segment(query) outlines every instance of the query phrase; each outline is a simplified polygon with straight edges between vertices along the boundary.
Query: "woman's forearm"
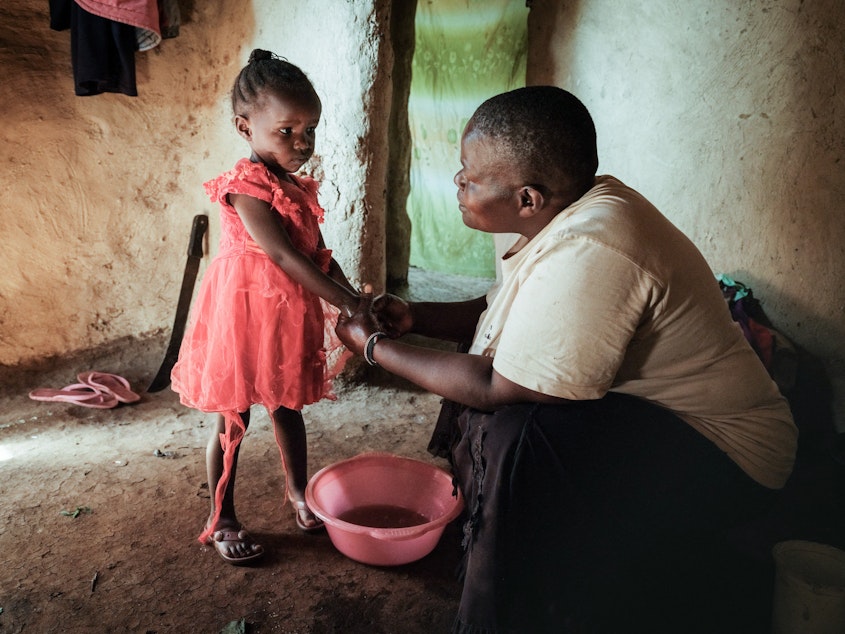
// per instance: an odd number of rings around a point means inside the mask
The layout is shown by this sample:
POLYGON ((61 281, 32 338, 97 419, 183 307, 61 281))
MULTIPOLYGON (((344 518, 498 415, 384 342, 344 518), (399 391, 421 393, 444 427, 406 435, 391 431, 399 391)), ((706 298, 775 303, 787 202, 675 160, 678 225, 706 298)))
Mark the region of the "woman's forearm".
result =
POLYGON ((385 338, 378 340, 372 350, 372 359, 386 370, 410 381, 428 391, 453 401, 484 411, 493 411, 507 405, 529 402, 558 404, 568 402, 563 399, 539 393, 509 381, 494 370, 492 357, 439 350, 406 344, 400 341, 385 338))
POLYGON ((443 397, 478 409, 491 411, 496 408, 491 405, 490 393, 492 370, 492 360, 484 357, 440 350, 407 344, 397 340, 381 339, 373 349, 373 359, 386 370, 412 382, 422 388, 443 397))
POLYGON ((413 302, 408 305, 412 316, 412 327, 411 332, 429 337, 458 342, 470 342, 473 338, 478 319, 487 306, 485 296, 461 302, 413 302))

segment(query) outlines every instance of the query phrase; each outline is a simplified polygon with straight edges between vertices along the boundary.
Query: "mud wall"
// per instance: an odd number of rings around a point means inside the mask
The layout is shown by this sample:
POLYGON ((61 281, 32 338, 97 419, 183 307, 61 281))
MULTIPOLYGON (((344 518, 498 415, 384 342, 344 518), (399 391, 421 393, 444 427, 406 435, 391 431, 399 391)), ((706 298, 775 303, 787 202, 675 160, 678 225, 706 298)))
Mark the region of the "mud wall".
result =
POLYGON ((351 279, 382 285, 385 278, 385 216, 393 54, 389 38, 390 0, 315 3, 305 0, 235 2, 182 0, 180 35, 135 56, 138 97, 112 93, 83 97, 74 96, 70 31, 51 31, 48 3, 38 0, 6 0, 0 10, 0 66, 4 75, 0 107, 7 123, 0 132, 0 230, 5 246, 0 277, 0 365, 11 366, 127 340, 141 341, 170 329, 181 282, 193 215, 207 213, 212 221, 205 253, 217 250, 217 209, 206 199, 201 183, 226 169, 249 151, 232 126, 228 96, 232 81, 254 47, 268 48, 301 66, 311 78, 325 103, 315 156, 308 168, 323 180, 322 201, 328 212, 323 235, 351 279))
POLYGON ((577 94, 593 113, 599 133, 600 172, 613 174, 638 189, 699 245, 714 271, 726 273, 750 286, 775 326, 823 362, 833 387, 837 427, 845 432, 845 210, 845 48, 845 15, 838 0, 762 0, 739 3, 729 0, 701 3, 679 3, 669 0, 629 3, 601 0, 567 2, 533 0, 529 21, 528 83, 555 83, 577 94))

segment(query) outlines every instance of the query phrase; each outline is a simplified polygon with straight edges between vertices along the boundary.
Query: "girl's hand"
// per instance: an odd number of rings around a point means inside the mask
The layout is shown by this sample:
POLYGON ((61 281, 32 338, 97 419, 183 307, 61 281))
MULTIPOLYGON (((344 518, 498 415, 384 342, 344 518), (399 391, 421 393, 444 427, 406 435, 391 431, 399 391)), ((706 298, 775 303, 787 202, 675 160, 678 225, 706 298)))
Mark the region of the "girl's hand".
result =
POLYGON ((392 338, 397 338, 405 334, 410 331, 413 325, 413 319, 408 302, 397 296, 390 294, 383 294, 372 301, 371 309, 375 314, 378 320, 381 330, 385 332, 392 338))
POLYGON ((372 310, 373 302, 371 285, 365 285, 364 289, 359 298, 357 306, 352 307, 354 312, 350 315, 343 313, 339 315, 335 333, 347 348, 356 354, 363 355, 364 347, 369 336, 381 328, 372 310))

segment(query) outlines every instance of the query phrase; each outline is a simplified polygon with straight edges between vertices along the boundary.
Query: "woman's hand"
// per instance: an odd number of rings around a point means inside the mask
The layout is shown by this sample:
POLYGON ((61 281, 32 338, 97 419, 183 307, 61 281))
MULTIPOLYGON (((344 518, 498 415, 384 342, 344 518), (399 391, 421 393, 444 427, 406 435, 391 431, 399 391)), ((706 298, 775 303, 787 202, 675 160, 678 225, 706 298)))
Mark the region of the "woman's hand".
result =
POLYGON ((336 328, 337 336, 349 350, 358 355, 363 355, 366 342, 370 335, 382 329, 372 309, 373 305, 372 288, 368 283, 359 297, 357 305, 353 306, 353 312, 349 314, 340 313, 336 328))
POLYGON ((405 334, 410 331, 413 325, 413 319, 408 302, 395 295, 389 294, 383 294, 373 300, 371 309, 375 314, 380 325, 380 329, 386 333, 392 338, 397 338, 405 334))

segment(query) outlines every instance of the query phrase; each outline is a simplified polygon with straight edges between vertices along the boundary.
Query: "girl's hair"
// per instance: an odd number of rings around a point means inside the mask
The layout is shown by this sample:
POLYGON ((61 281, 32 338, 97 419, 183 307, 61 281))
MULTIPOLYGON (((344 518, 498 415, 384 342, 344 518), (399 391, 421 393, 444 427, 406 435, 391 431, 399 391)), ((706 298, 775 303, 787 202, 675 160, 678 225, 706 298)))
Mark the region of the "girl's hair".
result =
POLYGON ((592 118, 583 103, 566 90, 553 86, 531 86, 510 91, 488 99, 474 112, 469 124, 473 130, 495 140, 503 151, 503 159, 513 162, 515 170, 523 173, 542 174, 560 181, 562 185, 575 189, 582 189, 592 183, 598 166, 596 132, 592 118))
POLYGON ((246 116, 261 106, 268 91, 281 96, 290 96, 313 99, 319 105, 319 99, 311 82, 300 68, 271 52, 255 48, 251 53, 247 64, 240 72, 235 80, 231 95, 234 115, 246 116))

